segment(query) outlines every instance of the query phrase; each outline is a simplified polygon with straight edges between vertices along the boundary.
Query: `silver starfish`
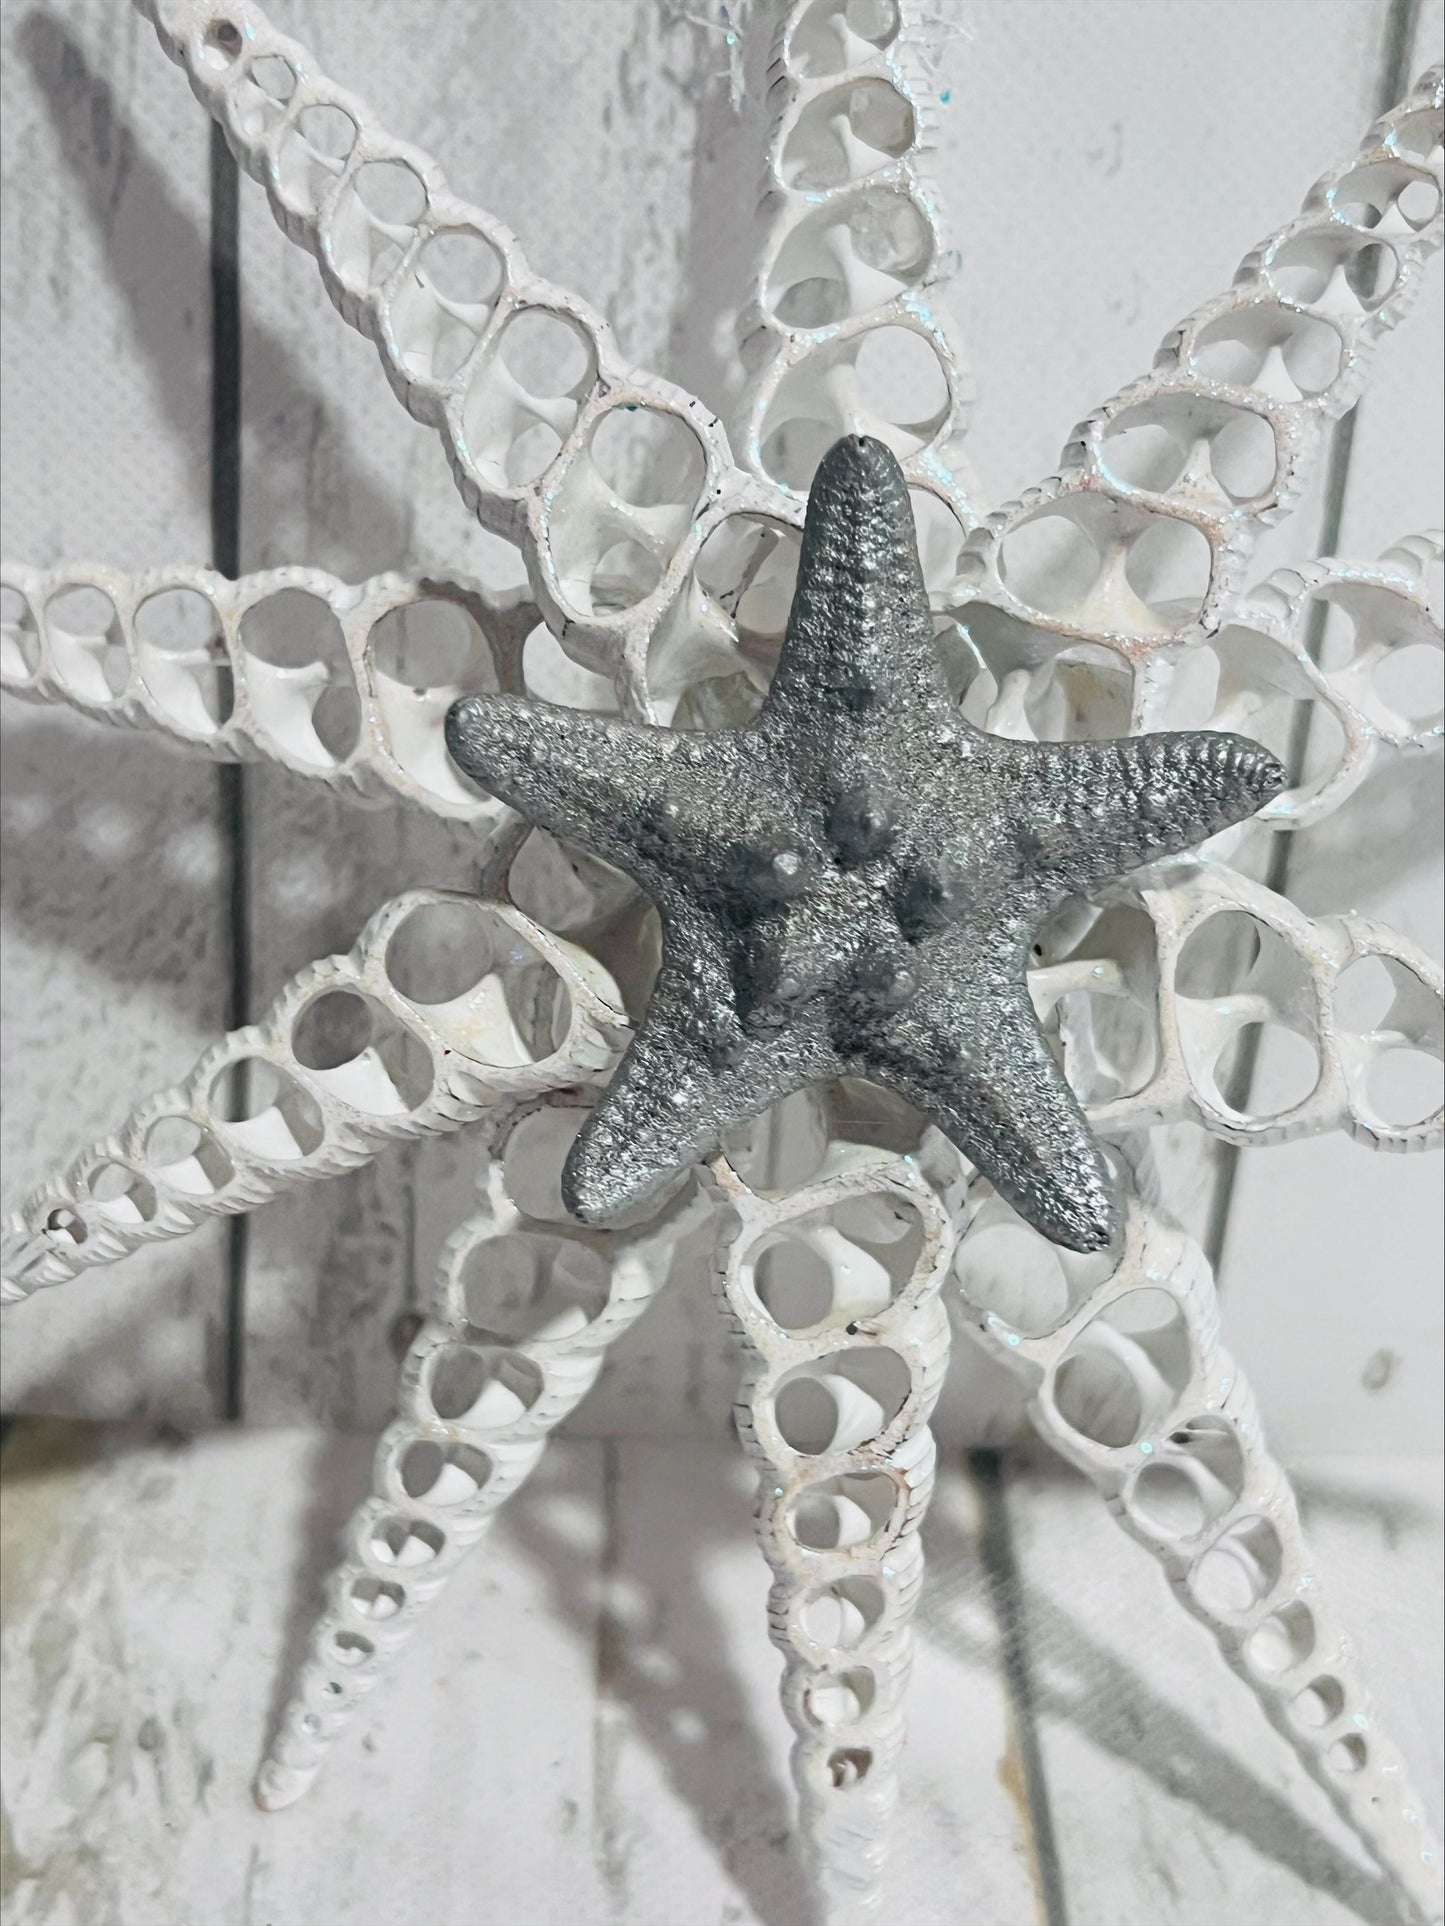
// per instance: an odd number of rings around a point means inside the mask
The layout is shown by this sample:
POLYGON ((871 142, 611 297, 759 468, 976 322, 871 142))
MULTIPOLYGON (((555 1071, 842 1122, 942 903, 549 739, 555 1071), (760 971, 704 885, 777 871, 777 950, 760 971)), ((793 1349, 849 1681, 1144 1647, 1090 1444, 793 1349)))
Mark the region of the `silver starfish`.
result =
POLYGON ((1108 1166, 1040 1031, 1025 973, 1033 935, 1064 902, 1244 819, 1286 785, 1285 771, 1258 743, 1216 732, 1173 733, 1102 742, 1023 742, 980 733, 958 714, 937 655, 905 478, 881 442, 849 435, 821 463, 810 495, 794 602, 777 672, 754 724, 707 735, 636 725, 514 696, 469 696, 452 707, 446 729, 452 757, 477 783, 563 838, 588 847, 630 875, 659 908, 664 956, 642 1027, 566 1163, 563 1198, 579 1219, 601 1223, 636 1207, 743 1121, 803 1085, 845 1076, 887 1084, 929 1115, 1020 1213, 1056 1244, 1087 1251, 1113 1241, 1119 1218, 1108 1166))

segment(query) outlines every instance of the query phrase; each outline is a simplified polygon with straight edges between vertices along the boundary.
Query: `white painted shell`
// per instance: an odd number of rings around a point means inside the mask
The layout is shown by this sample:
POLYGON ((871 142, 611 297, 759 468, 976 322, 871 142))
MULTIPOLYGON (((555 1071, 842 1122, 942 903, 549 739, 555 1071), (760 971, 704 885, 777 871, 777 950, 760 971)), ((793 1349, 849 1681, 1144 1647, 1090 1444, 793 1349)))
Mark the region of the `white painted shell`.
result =
POLYGON ((970 719, 1008 734, 1105 736, 1152 726, 1275 727, 1301 697, 1336 719, 1337 762, 1270 806, 1277 828, 1304 826, 1345 803, 1379 757, 1439 746, 1441 722, 1390 710, 1373 679, 1391 649, 1441 637, 1422 585, 1439 538, 1409 537, 1375 564, 1321 561, 1242 587, 1258 530, 1288 512, 1327 424, 1357 399, 1376 340, 1403 315, 1441 231, 1440 74, 1430 74, 1242 265, 1232 285, 1168 336, 1152 368, 1073 431, 1056 474, 986 515, 959 452, 967 385, 940 294, 948 263, 923 165, 934 110, 925 5, 792 4, 774 47, 759 270, 747 322, 750 381, 735 461, 721 425, 696 398, 624 362, 601 318, 530 271, 514 239, 272 27, 252 1, 141 0, 288 236, 312 254, 341 316, 371 339, 403 405, 440 433, 461 491, 486 526, 518 543, 536 602, 495 603, 467 585, 380 578, 353 588, 300 568, 227 582, 207 571, 5 570, 4 687, 148 728, 208 756, 264 755, 368 803, 394 799, 493 829, 483 901, 415 890, 381 911, 351 954, 312 966, 272 1008, 27 1199, 7 1239, 7 1288, 17 1295, 376 1155, 391 1138, 482 1123, 483 1200, 443 1253, 438 1301, 409 1349, 400 1402, 258 1791, 273 1806, 304 1791, 345 1718, 664 1280, 682 1237, 714 1237, 720 1296, 748 1357, 739 1428, 760 1469, 760 1520, 806 1832, 834 1922, 878 1914, 933 1456, 928 1421, 947 1364, 950 1298, 985 1346, 1029 1380, 1040 1432, 1088 1475, 1167 1572, 1419 1917, 1440 1918, 1439 1864, 1304 1547, 1285 1472, 1266 1454, 1246 1383, 1221 1349, 1209 1267, 1153 1194, 1147 1130, 1184 1119, 1241 1146, 1339 1129, 1379 1149, 1438 1142, 1442 1117, 1388 1118, 1370 1101, 1370 1069, 1392 1049, 1445 1053, 1439 968, 1400 937, 1356 915, 1314 919, 1221 861, 1226 839, 1058 920, 1035 957, 1034 1000, 1132 1195, 1123 1251, 1075 1260, 1039 1240, 908 1112, 847 1087, 793 1098, 646 1223, 601 1234, 566 1221, 555 1177, 587 1098, 627 1040, 623 993, 646 988, 642 912, 614 890, 607 914, 632 917, 625 981, 509 898, 524 834, 445 763, 439 724, 450 697, 481 678, 525 688, 522 646, 540 614, 570 661, 604 681, 592 698, 635 718, 702 728, 745 719, 765 688, 786 612, 803 489, 820 448, 848 427, 890 439, 914 487, 941 644, 970 719), (1314 1081, 1278 1110, 1244 1109, 1223 1068, 1248 1025, 1282 1027, 1314 1050, 1314 1081), (419 916, 475 920, 477 971, 446 996, 407 987, 401 931, 419 916), (412 680, 385 628, 430 599, 463 611, 476 635, 463 667, 412 680), (310 595, 337 631, 313 661, 272 661, 247 624, 286 589, 310 595), (147 608, 171 591, 200 597, 210 625, 190 640, 148 634, 147 608), (1356 631, 1348 661, 1316 660, 1310 626, 1322 602, 1345 608, 1356 631), (346 1043, 313 1013, 329 997, 362 1006, 371 1026, 346 1043), (877 367, 933 395, 916 413, 880 406, 877 367), (1361 1019, 1346 988, 1361 965, 1384 973, 1383 1006, 1361 1019))
POLYGON ((506 905, 441 891, 414 890, 394 900, 373 918, 350 954, 321 960, 290 982, 265 1017, 209 1050, 186 1081, 143 1102, 115 1134, 87 1148, 62 1172, 35 1190, 5 1227, 5 1299, 70 1279, 89 1266, 114 1261, 149 1240, 186 1234, 209 1216, 254 1209, 301 1182, 355 1168, 396 1138, 456 1128, 479 1117, 502 1097, 593 1080, 610 1065, 626 1022, 615 987, 601 964, 506 905), (444 935, 455 974, 444 999, 405 994, 407 951, 444 935))
POLYGON ((257 1783, 257 1798, 268 1809, 288 1805, 303 1793, 363 1693, 410 1634, 416 1619, 534 1467, 550 1434, 593 1386, 608 1347, 637 1320, 665 1279, 676 1244, 694 1230, 703 1208, 694 1196, 633 1229, 592 1231, 567 1220, 558 1189, 561 1165, 587 1110, 577 1096, 524 1100, 499 1107, 485 1123, 480 1207, 451 1237, 442 1253, 436 1309, 422 1321, 403 1364, 398 1417, 378 1441, 372 1494, 348 1525, 345 1557, 330 1581, 327 1603, 257 1783))
POLYGON ((352 586, 318 570, 290 566, 228 579, 208 569, 176 567, 131 578, 112 568, 71 566, 46 572, 7 564, 0 579, 6 600, 0 687, 21 699, 64 702, 101 721, 156 729, 187 750, 224 760, 266 758, 361 801, 405 800, 431 813, 488 827, 501 819, 501 807, 465 780, 446 755, 440 727, 451 701, 478 688, 525 689, 524 647, 541 618, 525 597, 496 598, 469 584, 383 576, 352 586))

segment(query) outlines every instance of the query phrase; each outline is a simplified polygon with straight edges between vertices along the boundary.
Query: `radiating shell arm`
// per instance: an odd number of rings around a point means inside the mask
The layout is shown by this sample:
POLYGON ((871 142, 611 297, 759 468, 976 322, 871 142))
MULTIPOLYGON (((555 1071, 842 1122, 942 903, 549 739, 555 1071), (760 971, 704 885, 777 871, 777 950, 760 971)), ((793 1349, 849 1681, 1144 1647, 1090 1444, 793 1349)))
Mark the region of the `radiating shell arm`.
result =
POLYGON ((370 921, 352 952, 318 962, 292 980, 260 1022, 233 1033, 206 1053, 186 1081, 143 1102, 115 1134, 92 1146, 33 1190, 6 1226, 3 1271, 6 1302, 71 1278, 91 1265, 114 1262, 147 1241, 186 1234, 210 1217, 253 1210, 302 1181, 335 1175, 369 1161, 394 1139, 457 1129, 506 1097, 596 1080, 613 1063, 626 1029, 615 987, 602 967, 573 945, 550 934, 513 907, 443 891, 414 890, 393 900, 370 921), (466 979, 446 1001, 427 1002, 423 963, 420 995, 405 993, 422 956, 439 944, 454 961, 449 989, 466 979))
MULTIPOLYGON (((1210 646, 1218 662, 1218 679, 1207 720, 1212 727, 1255 733, 1254 720, 1264 708, 1308 701, 1332 723, 1337 749, 1261 812, 1261 820, 1280 830, 1307 828, 1336 810, 1383 761, 1440 749, 1445 739, 1445 714, 1417 696, 1399 659, 1403 651, 1445 650, 1440 610, 1431 608, 1427 592, 1428 572, 1445 551, 1445 532, 1430 530, 1401 539, 1372 564, 1326 559, 1276 570, 1262 585, 1230 602, 1210 646), (1339 623, 1339 635, 1329 633, 1332 619, 1339 623)), ((1177 726, 1193 726, 1188 703, 1174 705, 1170 721, 1177 726)))
POLYGON ((1161 864, 1079 908, 1075 927, 1062 921, 1042 939, 1045 952, 1029 977, 1035 1009, 1064 1044, 1066 1069, 1097 1133, 1115 1139, 1157 1123, 1191 1121, 1238 1147, 1270 1145, 1339 1129, 1370 1149, 1406 1152, 1433 1147, 1445 1137, 1441 1105, 1404 1115, 1386 1109, 1373 1078, 1381 1061, 1398 1052, 1445 1058, 1445 978, 1439 964, 1403 936, 1361 915, 1310 918, 1286 898, 1219 862, 1183 857, 1161 864), (1315 1078, 1268 1109, 1235 1091, 1225 1073, 1243 1033, 1254 1025, 1289 1032, 1315 1053, 1315 1078))
MULTIPOLYGON (((760 669, 739 611, 748 554, 800 520, 799 497, 734 464, 721 427, 692 396, 623 364, 600 317, 533 275, 503 227, 452 195, 435 161, 381 132, 366 108, 322 77, 304 49, 278 35, 250 0, 221 11, 207 0, 139 0, 246 168, 266 186, 283 230, 314 254, 342 316, 376 342, 392 384, 414 415, 441 431, 463 494, 489 526, 521 543, 538 603, 569 655, 614 681, 624 714, 669 720, 683 685, 753 678, 760 669)), ((1214 631, 1258 527, 1286 511, 1323 424, 1357 399, 1373 340, 1405 311, 1440 231, 1437 73, 1372 128, 1358 156, 1317 183, 1300 215, 1247 257, 1234 286, 1167 339, 1154 372, 1101 408, 1070 440, 1060 472, 973 531, 960 554, 952 512, 930 575, 939 604, 959 612, 985 654, 1100 656, 1114 665, 1125 722, 1153 727, 1162 698, 1153 659, 1214 631), (1045 530, 1043 580, 1032 557, 1041 520, 1068 525, 1045 530), (1058 541, 1080 550, 1060 579, 1058 541)), ((779 327, 804 341, 812 324, 776 315, 784 289, 840 287, 862 322, 938 275, 934 209, 909 171, 926 122, 924 95, 894 37, 862 42, 840 7, 813 24, 840 34, 844 65, 878 64, 842 106, 825 87, 784 72, 773 160, 786 196, 761 293, 769 316, 754 350, 783 385, 779 327), (796 224, 786 215, 797 174, 832 154, 851 175, 875 153, 899 170, 887 203, 913 208, 916 247, 863 217, 874 184, 847 178, 796 224)), ((915 429, 918 486, 946 499, 959 396, 951 377, 947 404, 915 429)), ((906 326, 937 348, 947 330, 915 297, 906 326)), ((755 454, 767 473, 769 428, 755 454)))
POLYGON ((107 723, 156 729, 185 749, 221 760, 266 758, 365 803, 403 798, 433 814, 486 826, 500 817, 501 806, 462 777, 447 755, 441 728, 454 698, 479 689, 523 689, 522 648, 541 616, 523 596, 496 597, 470 584, 385 575, 352 586, 313 568, 285 567, 229 579, 204 568, 173 567, 133 577, 101 566, 75 565, 44 571, 6 564, 0 571, 5 608, 0 648, 0 688, 29 701, 61 701, 107 723))
MULTIPOLYGON (((773 1574, 769 1625, 784 1659, 783 1704, 792 1727, 802 1836, 834 1926, 876 1917, 906 1728, 904 1700, 912 1653, 911 1619, 923 1579, 919 1529, 932 1487, 933 1449, 928 1421, 946 1366, 949 1330, 938 1296, 952 1243, 948 1221, 913 1162, 875 1156, 840 1176, 803 1183, 787 1161, 813 1139, 827 1101, 803 1092, 754 1129, 753 1142, 775 1141, 783 1164, 748 1172, 777 1191, 764 1197, 721 1158, 711 1172, 732 1215, 717 1255, 720 1302, 746 1348, 738 1430, 759 1468, 758 1535, 773 1574)), ((743 323, 748 375, 739 446, 753 476, 802 503, 820 455, 845 432, 876 434, 898 453, 919 508, 925 573, 941 551, 946 580, 964 528, 974 520, 960 458, 965 383, 951 327, 935 300, 944 271, 936 205, 918 171, 935 91, 925 71, 924 8, 909 0, 868 20, 841 0, 789 0, 769 65, 771 123, 757 283, 743 323), (928 364, 917 418, 885 419, 859 381, 863 352, 892 366, 912 352, 928 364)))
POLYGON ((631 1231, 589 1232, 566 1218, 556 1191, 561 1162, 586 1109, 575 1095, 507 1105, 485 1121, 482 1206, 451 1236, 441 1255, 437 1302, 417 1333, 403 1366, 398 1415, 378 1443, 371 1491, 346 1528, 344 1557, 329 1582, 325 1604, 256 1785, 257 1801, 269 1810, 290 1804, 306 1790, 360 1698, 390 1664, 428 1605, 537 1464, 548 1438, 594 1384, 608 1349, 642 1314, 670 1274, 672 1250, 710 1214, 695 1192, 631 1231))
POLYGON ((264 186, 284 233, 316 257, 327 291, 345 320, 375 342, 393 389, 416 419, 439 430, 462 496, 488 527, 519 544, 544 617, 578 661, 616 679, 624 708, 650 716, 648 644, 660 622, 692 620, 693 568, 711 535, 741 510, 783 526, 801 521, 800 504, 735 467, 721 425, 695 397, 623 362, 607 324, 591 308, 536 276, 501 223, 455 196, 435 160, 386 133, 367 106, 326 79, 307 49, 279 34, 252 0, 221 7, 206 0, 136 0, 248 172, 264 186))
POLYGON ((773 1573, 769 1629, 784 1658, 783 1704, 796 1736, 793 1755, 803 1837, 834 1926, 876 1918, 905 1735, 904 1700, 912 1653, 912 1617, 922 1583, 921 1525, 933 1484, 934 1448, 928 1422, 946 1370, 950 1326, 939 1294, 954 1244, 948 1217, 912 1159, 874 1160, 874 1164, 763 1198, 720 1159, 711 1177, 735 1217, 717 1252, 720 1302, 746 1348, 746 1375, 737 1411, 738 1431, 759 1469, 758 1536, 773 1573))
POLYGON ((1441 70, 1434 69, 1368 131, 1357 154, 1316 182, 1299 213, 1246 256, 1230 288, 1198 309, 1164 340, 1151 371, 1102 405, 1073 432, 1056 473, 988 517, 963 545, 948 604, 1001 688, 1013 665, 1025 664, 1033 682, 1048 669, 1113 677, 1120 723, 1105 733, 1160 726, 1171 666, 1184 649, 1222 628, 1260 530, 1288 513, 1314 463, 1325 427, 1353 406, 1363 389, 1377 339, 1403 317, 1418 292, 1426 259, 1442 242, 1441 70))
POLYGON ((1218 1300, 1210 1267, 1196 1244, 1136 1188, 1120 1162, 1130 1206, 1120 1254, 1080 1260, 1058 1252, 1069 1301, 1052 1312, 998 1294, 1010 1290, 1001 1242, 990 1254, 989 1233, 1006 1226, 1014 1283, 1020 1272, 1019 1238, 1033 1235, 982 1185, 971 1188, 955 1266, 968 1314, 985 1344, 1026 1376, 1033 1389, 1032 1416, 1045 1440, 1092 1479, 1125 1529, 1159 1561, 1179 1602, 1212 1631, 1223 1653, 1420 1921, 1439 1921, 1441 1864, 1397 1750, 1379 1726, 1352 1645, 1309 1553, 1287 1472, 1266 1447, 1250 1385, 1220 1343, 1218 1300))
MULTIPOLYGON (((739 442, 743 463, 760 479, 803 496, 821 451, 843 433, 874 434, 894 448, 915 491, 935 498, 956 543, 982 512, 961 450, 970 385, 944 297, 952 262, 945 249, 938 199, 924 172, 938 113, 936 42, 942 30, 935 8, 909 0, 865 23, 844 1, 792 0, 780 23, 768 71, 771 128, 760 220, 763 236, 757 276, 743 322, 742 354, 749 371, 739 442)), ((925 540, 925 566, 937 557, 925 540)))

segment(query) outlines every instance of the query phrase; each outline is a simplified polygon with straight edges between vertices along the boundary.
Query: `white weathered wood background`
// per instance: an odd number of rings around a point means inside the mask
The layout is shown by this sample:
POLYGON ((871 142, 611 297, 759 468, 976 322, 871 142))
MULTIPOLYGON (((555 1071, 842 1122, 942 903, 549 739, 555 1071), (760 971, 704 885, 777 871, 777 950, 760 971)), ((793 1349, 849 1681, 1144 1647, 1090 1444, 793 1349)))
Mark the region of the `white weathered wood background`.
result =
MULTIPOLYGON (((307 1799, 283 1814, 261 1814, 247 1791, 330 1558, 329 1541, 367 1481, 362 1441, 278 1428, 156 1439, 153 1427, 20 1423, 5 1450, 5 1714, 0 1740, 6 1795, 4 1926, 821 1926, 800 1880, 774 1653, 765 1634, 767 1575, 751 1534, 751 1474, 736 1456, 702 1440, 572 1439, 559 1444, 357 1715, 307 1799)), ((928 1561, 887 1917, 897 1926, 1399 1926, 1399 1914, 1326 1802, 1197 1624, 1173 1607, 1153 1561, 1120 1533, 1085 1482, 1053 1461, 998 1468, 983 1454, 945 1467, 924 1533, 928 1561)), ((1322 1575, 1349 1610, 1380 1701, 1438 1824, 1441 1668, 1439 1460, 1372 1455, 1306 1461, 1298 1482, 1322 1575)))
MULTIPOLYGON (((1442 0, 943 0, 945 112, 936 171, 960 267, 953 295, 978 383, 972 457, 997 499, 1050 469, 1070 425, 1150 360, 1156 342, 1358 137, 1374 111, 1393 35, 1408 26, 1416 70, 1440 54, 1442 0)), ((168 755, 157 743, 15 706, 4 714, 5 1187, 10 1195, 187 1068, 234 1008, 239 972, 252 1015, 311 957, 349 946, 367 915, 407 883, 466 881, 474 859, 467 837, 402 810, 361 814, 276 769, 247 770, 239 823, 216 770, 168 755), (236 956, 227 905, 237 861, 250 905, 245 955, 236 956)), ((124 0, 4 0, 4 550, 32 562, 210 560, 210 124, 124 0)), ((277 17, 520 235, 535 265, 608 311, 630 351, 724 406, 733 382, 731 309, 746 284, 761 147, 756 99, 732 106, 720 9, 710 0, 395 0, 277 0, 277 17)), ((1378 1157, 1336 1138, 1243 1156, 1233 1191, 1221 1269, 1231 1332, 1284 1450, 1439 1450, 1439 1163, 1378 1157)), ((278 235, 258 189, 241 184, 242 566, 307 561, 352 577, 396 566, 497 572, 498 550, 461 509, 434 438, 402 415, 365 344, 339 324, 310 262, 278 235)), ((243 1411, 251 1421, 375 1427, 392 1402, 394 1321, 426 1295, 434 1252, 466 1205, 470 1152, 456 1140, 392 1151, 374 1168, 299 1192, 251 1221, 244 1245, 243 1411)), ((207 1420, 224 1410, 232 1247, 220 1225, 23 1305, 6 1320, 3 1401, 8 1411, 207 1420)), ((1440 516, 1441 288, 1438 272, 1419 310, 1386 349, 1358 422, 1343 504, 1341 549, 1364 556, 1440 516)), ((1294 850, 1290 885, 1309 909, 1377 912, 1439 954, 1438 760, 1382 779, 1294 850)), ((574 1432, 725 1432, 736 1368, 703 1278, 664 1299, 621 1350, 574 1432)), ((1006 1429, 1012 1406, 977 1369, 964 1367, 944 1422, 974 1439, 1006 1429)), ((1318 550, 1326 507, 1319 487, 1269 544, 1260 569, 1318 550)), ((1206 1223, 1221 1167, 1196 1137, 1195 1215, 1206 1223)))
MULTIPOLYGON (((345 1516, 366 1485, 368 1446, 336 1431, 379 1424, 393 1396, 392 1323, 426 1293, 432 1257, 466 1201, 467 1153, 444 1142, 300 1194, 253 1220, 245 1251, 242 1381, 251 1429, 209 1431, 226 1404, 229 1249, 224 1225, 21 1306, 5 1320, 4 1409, 157 1424, 21 1422, 5 1447, 1 1918, 22 1926, 814 1926, 793 1847, 763 1568, 749 1530, 751 1475, 726 1439, 735 1363, 703 1282, 658 1304, 480 1556, 443 1598, 301 1807, 263 1817, 246 1792, 345 1516)), ((1080 1479, 1049 1462, 947 1452, 932 1515, 892 1916, 913 1926, 1393 1925, 1393 1910, 1284 1744, 1080 1479)), ((1392 32, 1410 29, 1417 68, 1440 55, 1442 0, 938 0, 948 22, 940 182, 961 264, 953 296, 979 380, 973 458, 999 498, 1051 467, 1070 424, 1149 360, 1157 340, 1355 139, 1373 111, 1392 32)), ((251 943, 238 960, 226 914, 239 842, 217 772, 62 714, 4 713, 5 1188, 12 1193, 186 1069, 234 1007, 238 963, 254 1010, 313 955, 348 946, 369 913, 404 884, 468 877, 467 841, 413 815, 355 812, 272 769, 247 772, 242 845, 251 943)), ((210 560, 210 127, 125 0, 3 0, 4 550, 33 562, 210 560)), ((630 350, 724 405, 760 162, 756 102, 732 109, 717 0, 275 0, 275 15, 517 230, 537 266, 610 312, 630 350)), ((1382 1703, 1439 1822, 1439 1166, 1324 1140, 1241 1159, 1224 1246, 1226 1315, 1299 1486, 1325 1579, 1342 1593, 1382 1703)), ((301 559, 346 573, 489 564, 431 437, 408 421, 250 185, 242 184, 243 566, 301 559)), ((1441 515, 1439 274, 1361 407, 1343 505, 1343 548, 1362 555, 1441 515)), ((1308 908, 1378 912, 1439 954, 1438 765, 1381 783, 1298 847, 1291 882, 1308 908)), ((953 1438, 997 1435, 1011 1415, 989 1380, 963 1369, 945 1407, 953 1438)), ((1314 552, 1326 506, 1316 490, 1261 563, 1314 552)), ((1221 1173, 1200 1144, 1191 1210, 1205 1224, 1221 1173)))

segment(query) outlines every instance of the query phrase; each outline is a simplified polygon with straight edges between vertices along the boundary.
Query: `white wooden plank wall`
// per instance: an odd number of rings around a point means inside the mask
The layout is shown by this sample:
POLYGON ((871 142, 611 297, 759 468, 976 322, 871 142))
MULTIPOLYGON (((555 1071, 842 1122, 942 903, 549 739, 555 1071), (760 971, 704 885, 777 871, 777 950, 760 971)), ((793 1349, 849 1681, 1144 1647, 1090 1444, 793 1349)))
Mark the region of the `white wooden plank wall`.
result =
MULTIPOLYGON (((58 6, 5 5, 0 20, 3 65, 3 550, 42 566, 70 558, 151 567, 176 557, 209 561, 210 353, 208 127, 153 47, 154 33, 115 0, 58 6)), ((17 1197, 59 1159, 115 1126, 137 1096, 183 1075, 230 1014, 229 851, 217 771, 67 714, 3 704, 3 858, 4 1184, 17 1197)), ((150 1411, 190 1420, 219 1416, 228 1274, 226 1229, 218 1224, 180 1246, 157 1246, 29 1309, 5 1332, 3 1406, 97 1415, 150 1411)))
MULTIPOLYGON (((961 266, 953 296, 979 382, 972 455, 989 492, 1000 498, 1050 469, 1072 422, 1150 360, 1158 339, 1356 138, 1374 109, 1393 0, 954 1, 943 60, 944 113, 936 171, 961 266)), ((248 770, 241 842, 223 843, 216 774, 57 717, 7 711, 7 1191, 123 1115, 131 1098, 183 1071, 230 1003, 226 864, 239 850, 248 886, 247 991, 252 1014, 310 957, 349 945, 366 916, 404 885, 469 879, 469 839, 402 811, 354 812, 275 770, 248 770)), ((5 4, 5 551, 43 562, 77 554, 129 564, 208 558, 208 128, 181 80, 121 3, 5 4)), ((611 314, 628 349, 726 406, 732 304, 745 287, 759 159, 756 95, 734 116, 720 28, 707 9, 598 0, 496 0, 483 10, 415 0, 380 10, 329 0, 277 0, 276 16, 517 231, 534 263, 611 314)), ((1236 1343, 1261 1385, 1280 1444, 1430 1449, 1439 1436, 1419 1357, 1438 1337, 1437 1165, 1375 1158, 1331 1139, 1243 1159, 1224 1274, 1236 1343), (1289 1325, 1308 1306, 1308 1344, 1289 1325)), ((280 239, 255 187, 241 184, 243 566, 303 560, 353 576, 395 566, 497 573, 498 555, 456 502, 438 447, 395 406, 370 348, 339 324, 310 262, 280 239)), ((243 1382, 248 1417, 371 1427, 391 1406, 393 1320, 425 1294, 436 1246, 467 1206, 469 1155, 454 1142, 390 1154, 376 1169, 305 1191, 252 1220, 245 1240, 243 1382)), ((223 1405, 227 1245, 223 1229, 36 1300, 7 1319, 7 1409, 206 1415, 223 1405)), ((1344 538, 1365 554, 1441 513, 1425 398, 1438 397, 1439 277, 1433 295, 1382 355, 1381 381, 1362 411, 1344 498, 1344 538)), ((606 1432, 722 1431, 735 1367, 700 1274, 638 1326, 574 1428, 606 1432)), ((1370 908, 1440 949, 1431 862, 1380 860, 1395 825, 1425 806, 1376 785, 1311 841, 1291 875, 1310 908, 1370 908)), ((1012 1419, 1011 1401, 966 1364, 946 1410, 959 1435, 993 1436, 1012 1419)), ((1201 1228, 1209 1218, 1216 1162, 1190 1132, 1167 1152, 1201 1228)), ((1319 549, 1327 506, 1318 486, 1269 546, 1261 568, 1319 549)), ((1416 67, 1440 38, 1441 0, 1420 0, 1416 67)))

